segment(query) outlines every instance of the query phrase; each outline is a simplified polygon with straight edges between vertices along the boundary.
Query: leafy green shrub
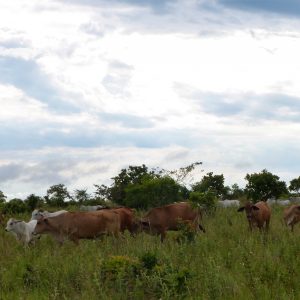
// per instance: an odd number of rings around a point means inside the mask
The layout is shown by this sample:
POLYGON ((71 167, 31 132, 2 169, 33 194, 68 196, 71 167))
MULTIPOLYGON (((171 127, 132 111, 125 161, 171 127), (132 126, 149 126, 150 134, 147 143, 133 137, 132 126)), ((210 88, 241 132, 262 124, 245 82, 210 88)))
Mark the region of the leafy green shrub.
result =
POLYGON ((136 259, 131 258, 127 256, 111 256, 104 261, 102 261, 100 273, 100 278, 105 281, 114 281, 118 279, 120 279, 126 283, 135 279, 135 277, 139 274, 141 267, 140 262, 136 259))
POLYGON ((215 211, 217 204, 217 199, 216 194, 212 191, 210 190, 206 192, 191 192, 190 195, 189 199, 192 203, 192 205, 197 206, 199 206, 204 209, 207 213, 211 213, 215 211))
POLYGON ((22 213, 26 212, 27 208, 26 204, 20 199, 15 198, 11 200, 10 201, 5 203, 2 209, 3 211, 3 213, 15 214, 22 213))
POLYGON ((196 234, 197 232, 195 227, 191 222, 187 221, 183 221, 179 220, 178 223, 178 229, 179 227, 178 233, 175 239, 178 242, 191 242, 195 241, 196 234))
POLYGON ((143 267, 147 269, 148 270, 152 270, 158 263, 158 259, 156 254, 151 252, 146 252, 140 257, 140 261, 143 267))

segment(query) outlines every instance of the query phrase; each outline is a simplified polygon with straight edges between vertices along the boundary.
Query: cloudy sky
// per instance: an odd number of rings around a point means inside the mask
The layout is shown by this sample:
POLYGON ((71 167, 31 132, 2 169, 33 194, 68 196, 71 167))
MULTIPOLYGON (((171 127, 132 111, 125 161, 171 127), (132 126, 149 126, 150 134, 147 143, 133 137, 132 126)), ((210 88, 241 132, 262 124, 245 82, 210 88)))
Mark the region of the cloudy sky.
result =
POLYGON ((287 182, 300 175, 300 0, 181 0, 175 1, 151 0, 29 0, 0 1, 0 189, 9 197, 25 197, 32 193, 45 196, 47 188, 53 184, 64 183, 70 190, 86 188, 93 193, 93 184, 110 184, 110 178, 129 165, 145 164, 150 167, 173 169, 185 166, 196 161, 202 161, 204 172, 196 174, 200 178, 205 172, 223 173, 227 184, 245 185, 244 177, 247 173, 258 172, 265 168, 274 173, 287 182))

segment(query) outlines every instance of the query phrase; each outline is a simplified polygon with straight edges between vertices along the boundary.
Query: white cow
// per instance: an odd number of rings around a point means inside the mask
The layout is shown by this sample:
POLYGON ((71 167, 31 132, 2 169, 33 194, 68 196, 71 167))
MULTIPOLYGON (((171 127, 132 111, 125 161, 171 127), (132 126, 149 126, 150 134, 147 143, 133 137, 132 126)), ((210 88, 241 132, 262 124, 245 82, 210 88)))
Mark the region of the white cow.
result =
POLYGON ((276 204, 282 206, 287 206, 291 204, 291 201, 289 200, 282 200, 272 199, 268 199, 267 202, 267 204, 271 206, 271 205, 275 205, 276 204))
POLYGON ((290 203, 296 204, 300 204, 300 197, 291 197, 288 199, 292 202, 290 203))
POLYGON ((47 211, 43 211, 38 209, 35 209, 32 213, 31 221, 32 220, 38 220, 42 218, 42 217, 46 218, 53 217, 60 215, 60 214, 68 212, 69 211, 63 210, 62 210, 55 212, 52 213, 47 211))
POLYGON ((104 208, 105 207, 101 205, 89 206, 82 205, 78 208, 82 211, 95 211, 100 210, 104 208))
POLYGON ((290 200, 277 200, 277 204, 281 206, 287 206, 291 204, 290 200))
POLYGON ((267 204, 271 206, 272 205, 277 204, 277 200, 275 199, 269 199, 265 202, 267 202, 267 204))
POLYGON ((226 208, 230 207, 239 206, 240 204, 239 200, 219 200, 218 202, 218 206, 226 208))
POLYGON ((12 233, 16 238, 17 240, 21 241, 24 245, 28 245, 31 241, 39 237, 32 234, 34 230, 37 223, 37 220, 32 220, 27 223, 26 222, 10 218, 7 223, 5 230, 12 233))

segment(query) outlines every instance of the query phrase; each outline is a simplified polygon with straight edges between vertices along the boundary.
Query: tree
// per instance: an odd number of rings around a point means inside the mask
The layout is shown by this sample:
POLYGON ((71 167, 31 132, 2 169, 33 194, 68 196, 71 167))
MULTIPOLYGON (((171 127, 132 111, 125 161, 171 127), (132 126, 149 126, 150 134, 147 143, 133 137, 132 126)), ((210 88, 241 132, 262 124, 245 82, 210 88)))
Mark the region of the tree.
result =
POLYGON ((299 195, 300 187, 300 175, 299 177, 294 179, 290 181, 289 189, 291 192, 295 192, 298 196, 299 195))
POLYGON ((24 202, 27 207, 29 211, 33 211, 36 208, 42 205, 43 205, 44 200, 43 202, 43 198, 36 195, 32 194, 28 196, 24 201, 24 202))
POLYGON ((6 202, 7 195, 6 197, 3 192, 0 190, 0 203, 2 203, 6 202))
POLYGON ((91 197, 88 193, 87 190, 88 189, 80 189, 82 190, 76 189, 74 192, 74 200, 78 202, 79 204, 83 204, 89 201, 91 197))
POLYGON ((3 209, 3 213, 7 213, 12 214, 22 213, 26 212, 27 208, 23 200, 17 198, 13 198, 8 202, 6 202, 3 209))
POLYGON ((62 207, 66 206, 68 204, 64 201, 67 199, 72 199, 72 198, 67 190, 67 189, 64 184, 59 184, 51 186, 47 191, 47 195, 45 197, 47 204, 51 206, 62 207))
POLYGON ((229 198, 232 199, 239 199, 243 197, 244 195, 244 191, 243 189, 239 187, 237 183, 235 183, 230 187, 229 194, 229 198))
POLYGON ((250 197, 255 202, 261 200, 265 201, 268 199, 273 197, 278 198, 279 196, 288 192, 285 181, 280 181, 278 176, 271 173, 264 169, 259 173, 247 174, 245 178, 248 182, 245 187, 245 191, 249 199, 250 197))
POLYGON ((94 187, 95 185, 96 190, 94 194, 95 194, 95 199, 100 201, 103 202, 110 198, 110 188, 105 185, 96 185, 95 183, 94 187))
POLYGON ((212 191, 219 197, 225 194, 227 190, 224 186, 224 176, 223 174, 219 175, 213 175, 213 172, 210 172, 203 176, 203 177, 200 182, 195 183, 192 187, 192 191, 194 192, 198 192, 202 193, 205 192, 212 191))
POLYGON ((125 205, 130 207, 143 209, 147 209, 151 207, 161 206, 167 204, 175 202, 183 199, 181 192, 182 188, 175 180, 168 176, 165 176, 157 178, 144 178, 141 183, 129 184, 125 190, 126 196, 124 202, 125 205))
POLYGON ((155 175, 154 171, 148 171, 148 169, 144 164, 141 166, 129 166, 128 169, 122 169, 120 173, 115 177, 112 178, 113 182, 112 186, 108 189, 108 199, 120 205, 125 205, 124 198, 125 200, 126 194, 126 189, 130 184, 134 185, 135 184, 141 184, 142 180, 146 177, 151 178, 157 177, 157 175, 155 175))
POLYGON ((215 211, 217 204, 217 197, 215 193, 211 190, 207 190, 209 191, 201 192, 192 192, 190 193, 190 197, 189 199, 194 205, 199 206, 204 209, 207 213, 211 213, 214 211, 215 211))
MULTIPOLYGON (((164 172, 168 175, 169 175, 175 179, 175 181, 184 186, 187 185, 191 184, 191 183, 194 179, 192 173, 196 168, 198 166, 202 165, 202 162, 195 162, 185 167, 182 167, 178 169, 170 171, 164 170, 162 170, 162 174, 164 172)), ((201 172, 203 171, 202 169, 201 172)))

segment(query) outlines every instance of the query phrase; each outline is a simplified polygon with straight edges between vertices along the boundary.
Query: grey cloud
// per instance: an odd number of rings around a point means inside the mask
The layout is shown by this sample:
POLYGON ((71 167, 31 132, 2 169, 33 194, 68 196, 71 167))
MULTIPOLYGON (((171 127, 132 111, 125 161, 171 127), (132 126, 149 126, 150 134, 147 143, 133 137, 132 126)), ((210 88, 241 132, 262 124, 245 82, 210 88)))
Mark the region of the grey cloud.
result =
POLYGON ((49 108, 57 112, 77 112, 78 108, 63 99, 55 87, 51 85, 50 80, 33 60, 26 60, 19 58, 8 57, 0 56, 0 83, 10 84, 24 91, 25 94, 47 104, 49 108))
POLYGON ((219 0, 218 2, 226 7, 238 9, 246 11, 255 12, 266 12, 280 14, 284 14, 292 16, 300 16, 300 2, 297 0, 262 0, 264 1, 258 0, 219 0))
POLYGON ((10 164, 6 164, 0 165, 0 183, 1 183, 19 178, 24 170, 24 166, 20 164, 14 163, 8 163, 10 164))
POLYGON ((182 130, 162 130, 151 128, 144 128, 147 124, 142 124, 144 127, 135 123, 143 122, 137 118, 134 125, 139 125, 137 130, 132 129, 124 131, 109 129, 102 129, 85 128, 77 126, 69 127, 69 132, 62 132, 59 125, 43 125, 43 132, 40 131, 39 123, 35 125, 25 124, 20 125, 16 122, 15 124, 0 124, 0 139, 6 142, 0 143, 0 150, 4 151, 21 149, 25 150, 34 149, 38 149, 48 147, 62 147, 89 148, 103 146, 110 146, 119 147, 134 146, 140 148, 158 148, 173 145, 191 146, 200 144, 206 140, 204 136, 200 141, 195 137, 193 132, 182 130))
POLYGON ((124 93, 128 94, 127 90, 132 74, 133 67, 118 61, 113 61, 109 63, 107 75, 103 78, 102 83, 103 85, 111 94, 124 96, 124 93))
POLYGON ((240 120, 249 120, 249 119, 262 121, 267 120, 275 120, 285 122, 296 122, 300 123, 300 98, 284 94, 276 94, 272 93, 264 94, 244 93, 238 94, 225 94, 206 92, 176 83, 174 86, 175 90, 181 97, 189 99, 196 105, 198 106, 200 111, 220 117, 238 118, 240 120))
POLYGON ((120 114, 106 113, 102 113, 99 115, 102 120, 108 123, 117 123, 121 125, 122 127, 131 128, 150 128, 154 126, 154 123, 150 120, 146 118, 136 116, 128 114, 120 114))
POLYGON ((95 7, 103 6, 121 5, 127 4, 142 7, 148 7, 152 9, 155 13, 163 13, 168 9, 168 5, 173 1, 169 0, 112 0, 108 2, 104 0, 64 0, 59 2, 82 5, 94 6, 95 7))

